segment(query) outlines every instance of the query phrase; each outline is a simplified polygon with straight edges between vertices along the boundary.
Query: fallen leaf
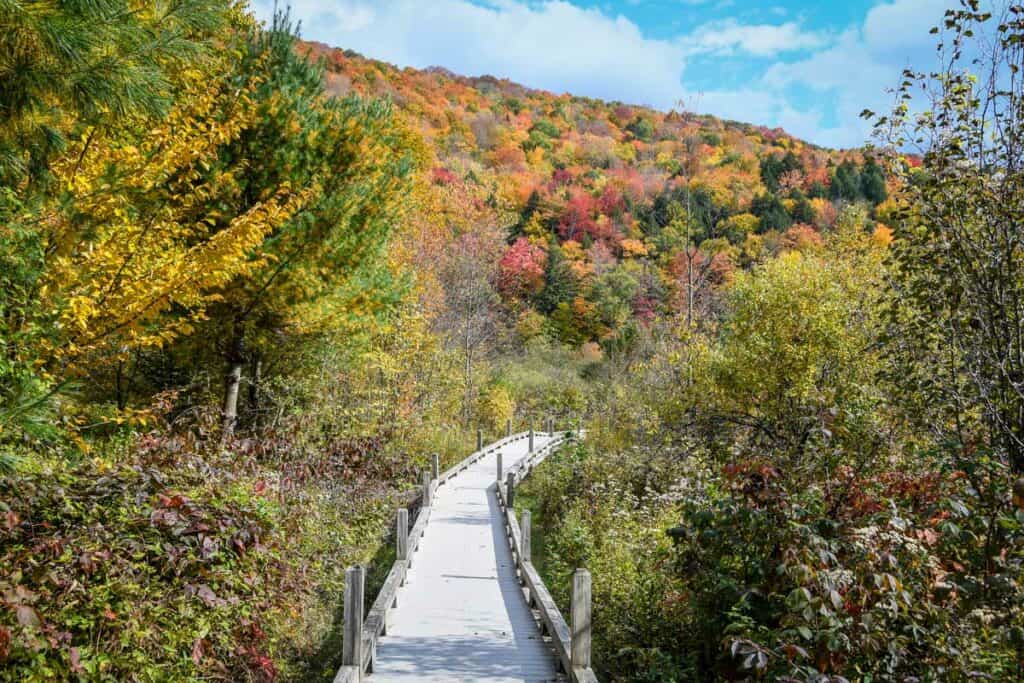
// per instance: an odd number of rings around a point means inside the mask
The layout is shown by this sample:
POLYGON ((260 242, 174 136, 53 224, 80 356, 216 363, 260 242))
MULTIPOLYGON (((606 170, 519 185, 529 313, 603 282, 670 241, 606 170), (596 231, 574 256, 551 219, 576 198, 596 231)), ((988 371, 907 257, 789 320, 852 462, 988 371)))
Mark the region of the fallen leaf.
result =
POLYGON ((16 605, 15 608, 18 622, 23 626, 39 627, 41 624, 41 620, 35 609, 27 605, 16 605))
POLYGON ((205 584, 202 584, 198 587, 197 594, 208 606, 212 607, 217 606, 220 602, 216 595, 209 586, 205 584))

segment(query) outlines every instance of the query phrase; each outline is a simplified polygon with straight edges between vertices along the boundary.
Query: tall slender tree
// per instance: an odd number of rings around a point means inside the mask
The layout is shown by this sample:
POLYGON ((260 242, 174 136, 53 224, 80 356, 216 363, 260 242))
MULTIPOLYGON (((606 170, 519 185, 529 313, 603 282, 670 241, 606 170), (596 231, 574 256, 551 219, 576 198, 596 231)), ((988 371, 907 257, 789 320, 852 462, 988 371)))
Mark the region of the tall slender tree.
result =
POLYGON ((336 318, 371 313, 389 300, 397 283, 390 278, 384 254, 389 237, 403 208, 413 162, 408 153, 410 134, 395 118, 387 101, 331 98, 324 91, 322 67, 296 51, 294 30, 286 14, 278 12, 269 28, 251 32, 238 74, 244 82, 255 77, 261 82, 252 99, 258 115, 253 125, 222 151, 221 163, 232 170, 238 182, 238 193, 222 200, 224 215, 238 215, 268 200, 281 187, 303 188, 304 200, 290 219, 276 228, 249 255, 252 271, 222 288, 214 323, 226 364, 223 410, 224 436, 232 435, 238 415, 238 396, 242 370, 251 345, 260 342, 261 333, 296 324, 299 313, 306 328, 328 325, 336 318))

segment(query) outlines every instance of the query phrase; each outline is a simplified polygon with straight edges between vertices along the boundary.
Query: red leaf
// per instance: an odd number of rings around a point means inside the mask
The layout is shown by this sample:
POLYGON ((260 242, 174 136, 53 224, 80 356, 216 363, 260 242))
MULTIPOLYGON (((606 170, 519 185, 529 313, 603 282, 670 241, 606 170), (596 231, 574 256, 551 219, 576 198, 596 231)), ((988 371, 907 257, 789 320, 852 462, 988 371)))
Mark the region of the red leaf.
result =
POLYGON ((197 637, 194 642, 191 655, 194 664, 199 665, 203 657, 204 649, 203 640, 197 637))
POLYGON ((70 660, 72 673, 84 673, 84 669, 80 663, 80 654, 77 647, 72 647, 70 650, 70 660))

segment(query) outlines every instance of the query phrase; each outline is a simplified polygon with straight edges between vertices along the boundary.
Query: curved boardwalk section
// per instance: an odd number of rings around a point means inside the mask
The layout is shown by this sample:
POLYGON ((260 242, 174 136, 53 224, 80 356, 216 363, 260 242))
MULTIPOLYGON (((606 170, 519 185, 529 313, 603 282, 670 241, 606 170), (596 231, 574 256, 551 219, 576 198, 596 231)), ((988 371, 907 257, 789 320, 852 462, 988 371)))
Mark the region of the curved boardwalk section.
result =
MULTIPOLYGON (((378 641, 373 673, 368 677, 373 683, 446 681, 535 682, 565 680, 557 675, 554 651, 542 637, 519 584, 496 495, 497 454, 492 452, 437 489, 433 500, 430 521, 404 585, 397 594, 398 607, 388 615, 387 636, 378 641)), ((528 455, 528 440, 522 439, 501 447, 503 464, 508 469, 528 455)), ((535 449, 540 449, 550 441, 549 435, 536 434, 535 449)))

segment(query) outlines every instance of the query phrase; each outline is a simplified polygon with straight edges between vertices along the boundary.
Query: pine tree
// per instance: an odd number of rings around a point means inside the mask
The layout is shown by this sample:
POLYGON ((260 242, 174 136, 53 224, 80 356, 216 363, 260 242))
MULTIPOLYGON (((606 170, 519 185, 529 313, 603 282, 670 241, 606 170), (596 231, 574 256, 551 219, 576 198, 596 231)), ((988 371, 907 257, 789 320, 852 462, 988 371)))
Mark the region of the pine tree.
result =
POLYGON ((861 170, 861 191, 864 197, 873 205, 877 205, 883 202, 888 198, 888 194, 884 175, 881 169, 872 158, 868 158, 861 170))
POLYGON ((309 196, 304 205, 251 253, 253 272, 223 288, 223 301, 215 315, 216 336, 221 338, 227 366, 224 402, 225 434, 230 435, 237 415, 237 396, 242 368, 250 345, 259 343, 262 333, 299 321, 304 329, 317 329, 342 319, 375 313, 392 300, 399 283, 392 280, 384 255, 388 239, 406 199, 412 163, 408 151, 412 134, 397 121, 388 102, 330 98, 324 91, 322 68, 295 52, 295 35, 287 15, 279 13, 267 30, 253 30, 240 70, 240 79, 260 78, 262 83, 252 98, 259 115, 254 126, 223 151, 223 158, 235 169, 241 189, 225 209, 228 214, 241 213, 266 200, 280 187, 306 188, 309 196))
POLYGON ((862 197, 861 184, 860 175, 855 164, 850 161, 845 161, 836 168, 830 189, 830 199, 837 200, 856 201, 862 197))
POLYGON ((805 195, 798 190, 793 193, 792 197, 795 201, 791 214, 794 222, 813 225, 817 217, 816 213, 805 195))
POLYGON ((571 302, 579 292, 578 283, 562 250, 555 239, 551 239, 549 246, 544 278, 545 286, 537 300, 538 309, 545 314, 551 314, 560 304, 571 302))
POLYGON ((126 0, 66 0, 50 3, 0 0, 0 184, 10 186, 27 177, 36 179, 45 175, 51 157, 64 147, 67 134, 79 128, 88 131, 127 117, 165 113, 172 102, 174 73, 203 53, 228 19, 230 3, 217 0, 180 0, 170 3, 133 3, 126 0))

